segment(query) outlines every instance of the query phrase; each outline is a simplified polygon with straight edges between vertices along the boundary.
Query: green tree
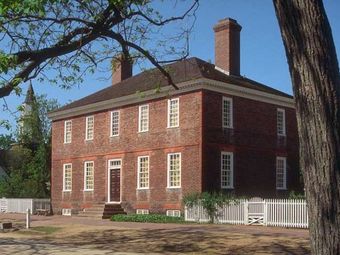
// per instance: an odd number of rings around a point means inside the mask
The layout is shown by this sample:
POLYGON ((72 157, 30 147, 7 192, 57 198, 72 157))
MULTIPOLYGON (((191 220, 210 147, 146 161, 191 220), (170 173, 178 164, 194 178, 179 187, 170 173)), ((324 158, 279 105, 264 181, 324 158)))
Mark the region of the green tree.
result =
POLYGON ((184 13, 166 18, 162 16, 160 12, 153 8, 152 1, 144 0, 104 0, 100 1, 48 0, 32 0, 28 1, 14 0, 0 0, 0 43, 1 47, 0 56, 0 76, 5 82, 0 82, 0 98, 4 97, 13 92, 20 93, 20 84, 37 77, 55 83, 63 87, 68 88, 82 81, 84 74, 91 72, 105 59, 116 57, 121 53, 135 61, 142 59, 147 59, 162 72, 170 84, 176 87, 168 73, 163 69, 162 64, 185 58, 188 54, 187 38, 195 18, 195 12, 198 6, 198 0, 183 2, 179 5, 174 3, 173 8, 176 12, 176 7, 186 5, 184 13), (55 78, 45 74, 45 71, 52 69, 56 74, 55 78), (170 35, 169 31, 176 31, 170 35))
POLYGON ((308 206, 310 229, 310 236, 312 253, 325 255, 329 254, 340 254, 340 78, 338 61, 331 30, 323 4, 322 0, 273 0, 286 52, 292 81, 295 100, 299 135, 300 151, 300 166, 302 170, 308 206))
POLYGON ((26 115, 24 122, 19 121, 21 130, 23 125, 28 125, 25 127, 26 133, 18 132, 16 134, 16 144, 11 146, 11 148, 7 147, 5 160, 5 164, 8 170, 8 176, 3 179, 0 183, 0 196, 11 197, 27 197, 40 198, 49 197, 50 193, 50 176, 51 154, 51 134, 50 129, 51 125, 50 121, 46 116, 48 111, 55 109, 59 106, 56 100, 47 100, 45 95, 39 96, 32 106, 30 113, 31 117, 26 115), (34 130, 39 130, 41 139, 37 140, 32 136, 32 132, 29 131, 30 128, 34 130))

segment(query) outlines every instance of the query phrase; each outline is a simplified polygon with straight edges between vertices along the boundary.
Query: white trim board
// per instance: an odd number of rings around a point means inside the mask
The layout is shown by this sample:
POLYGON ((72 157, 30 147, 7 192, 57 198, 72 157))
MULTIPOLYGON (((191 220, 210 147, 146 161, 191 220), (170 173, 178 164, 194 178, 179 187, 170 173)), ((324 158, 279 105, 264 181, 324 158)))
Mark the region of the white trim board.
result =
POLYGON ((79 115, 91 113, 103 110, 107 110, 131 104, 140 103, 150 100, 184 93, 203 89, 222 93, 234 96, 251 99, 257 101, 295 109, 294 99, 265 92, 254 89, 247 88, 236 85, 213 80, 204 78, 193 80, 177 84, 180 90, 176 90, 171 86, 166 86, 161 88, 159 93, 156 93, 154 89, 148 90, 143 92, 143 98, 137 93, 121 97, 86 105, 60 111, 56 112, 52 112, 47 115, 53 120, 57 120, 79 115))

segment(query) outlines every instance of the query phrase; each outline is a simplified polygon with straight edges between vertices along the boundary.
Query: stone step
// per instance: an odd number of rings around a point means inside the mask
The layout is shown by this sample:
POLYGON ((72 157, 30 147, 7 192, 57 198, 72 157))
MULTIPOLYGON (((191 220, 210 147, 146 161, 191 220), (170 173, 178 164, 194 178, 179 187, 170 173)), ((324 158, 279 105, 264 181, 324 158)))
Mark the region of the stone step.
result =
POLYGON ((86 207, 84 211, 80 211, 78 215, 80 217, 91 217, 98 218, 107 219, 111 218, 112 215, 119 214, 126 214, 126 213, 120 204, 96 204, 92 206, 94 207, 87 208, 86 207))

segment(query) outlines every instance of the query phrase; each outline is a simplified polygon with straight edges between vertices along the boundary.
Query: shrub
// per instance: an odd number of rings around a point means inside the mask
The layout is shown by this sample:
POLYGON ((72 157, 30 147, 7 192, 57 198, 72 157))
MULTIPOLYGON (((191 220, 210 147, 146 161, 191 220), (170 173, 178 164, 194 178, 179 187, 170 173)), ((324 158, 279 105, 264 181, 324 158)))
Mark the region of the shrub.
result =
POLYGON ((173 217, 160 214, 130 214, 126 215, 122 214, 116 214, 118 215, 114 215, 111 217, 111 221, 128 222, 140 222, 159 223, 183 223, 184 219, 181 217, 173 217))
POLYGON ((232 203, 237 203, 237 200, 233 195, 229 194, 219 193, 215 192, 211 193, 207 192, 202 192, 204 193, 193 193, 186 195, 183 199, 183 201, 184 205, 190 208, 196 205, 201 205, 207 212, 210 218, 210 222, 213 223, 216 216, 218 210, 224 205, 226 205, 232 203))
POLYGON ((288 196, 289 199, 305 199, 305 194, 301 193, 298 193, 294 191, 291 191, 288 196))

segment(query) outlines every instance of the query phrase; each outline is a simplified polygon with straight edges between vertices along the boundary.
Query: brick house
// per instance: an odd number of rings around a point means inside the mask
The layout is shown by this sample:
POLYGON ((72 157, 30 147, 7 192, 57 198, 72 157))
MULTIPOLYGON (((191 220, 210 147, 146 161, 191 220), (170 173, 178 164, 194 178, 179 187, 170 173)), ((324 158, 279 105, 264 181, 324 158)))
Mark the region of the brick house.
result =
POLYGON ((174 215, 182 208, 181 200, 186 193, 221 190, 239 195, 268 197, 285 196, 290 190, 300 191, 301 187, 299 178, 297 126, 293 98, 289 95, 244 77, 240 76, 240 34, 241 26, 233 19, 223 19, 215 27, 215 65, 196 58, 192 58, 168 65, 168 69, 180 90, 173 89, 156 69, 132 76, 132 66, 124 62, 113 75, 113 85, 61 108, 49 114, 52 121, 52 202, 54 213, 71 210, 73 214, 88 208, 118 203, 127 212, 166 212, 174 215))

